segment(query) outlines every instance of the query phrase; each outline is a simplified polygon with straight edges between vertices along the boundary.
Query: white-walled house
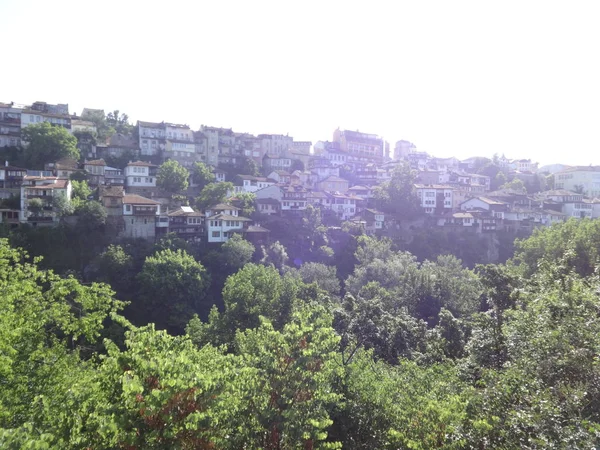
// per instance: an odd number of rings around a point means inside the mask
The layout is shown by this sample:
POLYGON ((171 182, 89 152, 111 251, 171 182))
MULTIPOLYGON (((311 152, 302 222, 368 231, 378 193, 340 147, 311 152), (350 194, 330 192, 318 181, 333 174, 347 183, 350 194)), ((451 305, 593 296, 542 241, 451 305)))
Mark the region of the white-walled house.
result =
POLYGON ((442 214, 452 210, 453 200, 453 189, 451 186, 443 185, 437 185, 433 184, 431 185, 415 184, 415 188, 417 196, 419 199, 420 205, 426 213, 431 214, 438 212, 442 214))
POLYGON ((234 187, 235 193, 245 192, 252 193, 269 186, 276 184, 276 182, 267 178, 263 177, 258 177, 247 175, 237 175, 234 182, 234 187))
POLYGON ((71 201, 72 191, 72 186, 70 180, 62 179, 55 177, 39 177, 25 176, 21 188, 21 210, 19 220, 23 223, 28 223, 35 226, 40 225, 52 225, 58 223, 60 218, 55 207, 55 199, 60 196, 64 197, 67 201, 71 201), (43 202, 41 210, 32 210, 29 202, 33 199, 39 199, 43 202))
POLYGON ((154 170, 157 167, 152 164, 142 161, 138 161, 134 162, 130 162, 125 168, 125 178, 127 187, 140 187, 145 188, 152 187, 156 187, 156 178, 154 170))
POLYGON ((231 205, 223 204, 219 204, 210 207, 205 210, 205 226, 207 233, 207 239, 209 243, 222 243, 226 242, 236 233, 241 234, 247 226, 251 219, 246 218, 239 215, 240 208, 231 205))

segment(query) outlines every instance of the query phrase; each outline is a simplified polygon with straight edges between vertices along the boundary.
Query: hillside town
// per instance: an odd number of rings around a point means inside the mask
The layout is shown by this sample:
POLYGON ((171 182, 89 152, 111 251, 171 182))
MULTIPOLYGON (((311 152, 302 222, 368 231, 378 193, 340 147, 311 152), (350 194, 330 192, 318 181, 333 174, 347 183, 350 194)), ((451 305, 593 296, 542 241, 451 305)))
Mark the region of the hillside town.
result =
POLYGON ((202 125, 196 130, 185 124, 139 121, 133 126, 121 120, 122 129, 107 133, 98 128, 106 114, 102 110, 84 109, 80 115, 71 113, 67 104, 48 104, 44 102, 22 105, 0 102, 0 149, 13 149, 13 154, 28 146, 23 133, 29 126, 48 123, 76 137, 80 158, 64 158, 45 162, 43 167, 23 167, 6 158, 0 169, 0 222, 13 228, 26 224, 33 226, 53 226, 69 218, 60 210, 59 196, 69 203, 73 195, 73 180, 85 180, 92 190, 90 198, 102 204, 119 237, 154 239, 172 232, 187 240, 223 243, 237 233, 252 241, 267 241, 270 231, 265 222, 268 217, 300 218, 308 207, 319 208, 330 227, 349 221, 369 234, 385 234, 414 223, 475 233, 492 233, 498 231, 526 231, 564 221, 569 218, 600 218, 600 167, 572 167, 559 165, 543 168, 524 156, 520 159, 474 157, 464 160, 436 157, 418 149, 409 141, 398 141, 393 148, 379 135, 336 128, 331 140, 295 141, 292 136, 277 134, 252 135, 227 129, 202 125), (418 206, 418 214, 414 217, 383 207, 378 191, 394 182, 394 176, 404 167, 409 168, 412 178, 410 190, 418 206), (210 169, 214 183, 231 183, 221 201, 200 207, 194 200, 205 186, 194 177, 194 168, 198 163, 210 169), (170 159, 191 173, 183 192, 169 192, 159 183, 159 170, 170 159), (246 218, 241 198, 250 193, 253 204, 246 218))

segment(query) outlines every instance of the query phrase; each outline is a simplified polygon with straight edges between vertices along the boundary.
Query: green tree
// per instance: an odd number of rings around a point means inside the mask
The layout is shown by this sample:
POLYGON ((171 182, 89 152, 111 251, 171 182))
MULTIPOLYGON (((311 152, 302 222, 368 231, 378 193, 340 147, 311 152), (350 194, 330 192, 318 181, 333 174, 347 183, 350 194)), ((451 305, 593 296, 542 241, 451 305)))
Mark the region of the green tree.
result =
POLYGON ((221 246, 219 254, 220 269, 227 273, 227 275, 234 273, 242 268, 251 261, 255 248, 253 244, 247 241, 241 236, 238 234, 234 234, 228 241, 221 246))
POLYGON ((28 200, 28 209, 36 218, 40 215, 43 210, 44 206, 44 202, 39 198, 32 198, 28 200))
POLYGON ((238 164, 237 163, 237 167, 236 173, 244 175, 259 176, 259 169, 257 163, 252 158, 246 157, 242 157, 238 164))
POLYGON ((241 192, 236 194, 231 198, 236 198, 236 205, 242 209, 242 216, 249 217, 255 210, 255 205, 256 195, 251 192, 241 192))
POLYGON ((291 269, 291 273, 296 274, 301 278, 304 283, 309 284, 316 283, 319 288, 333 296, 339 296, 340 292, 340 284, 338 279, 337 279, 335 267, 319 263, 309 262, 303 264, 299 269, 291 269))
POLYGON ((109 112, 106 116, 106 122, 108 126, 114 129, 116 133, 119 133, 125 135, 131 135, 133 131, 133 125, 130 124, 128 114, 120 113, 118 109, 112 112, 109 112))
POLYGON ((171 194, 177 194, 187 189, 188 183, 189 173, 186 168, 173 159, 166 161, 159 167, 157 177, 157 185, 171 194))
MULTIPOLYGON (((108 286, 95 283, 87 286, 72 278, 61 278, 50 271, 39 270, 37 266, 41 259, 31 260, 25 251, 9 248, 7 240, 1 239, 0 245, 0 306, 3 312, 0 316, 0 377, 3 387, 0 391, 0 446, 8 448, 3 442, 6 432, 10 433, 31 422, 40 410, 42 398, 53 399, 56 391, 76 379, 82 365, 78 356, 89 355, 90 347, 101 337, 104 320, 122 308, 122 303, 112 300, 113 293, 108 286)), ((33 431, 29 439, 35 439, 33 431)), ((48 430, 54 433, 58 430, 48 430)))
POLYGON ((84 120, 92 122, 96 127, 98 139, 101 143, 107 142, 108 139, 115 134, 115 129, 108 122, 103 110, 91 109, 86 109, 81 117, 84 120))
POLYGON ((272 265, 282 273, 289 259, 286 249, 279 241, 277 241, 265 247, 265 245, 261 246, 263 256, 260 262, 265 265, 272 265))
POLYGON ((525 194, 527 192, 525 184, 523 181, 517 178, 515 178, 510 181, 505 183, 498 188, 501 189, 510 190, 525 194))
POLYGON ((77 148, 77 139, 73 136, 64 128, 60 126, 54 126, 47 122, 30 125, 22 129, 22 140, 27 143, 23 154, 27 167, 43 169, 44 164, 56 161, 63 158, 68 158, 79 160, 80 154, 77 148))
POLYGON ((145 317, 147 322, 154 322, 158 328, 164 328, 176 333, 182 332, 185 325, 195 312, 202 312, 209 307, 204 302, 205 298, 204 294, 210 283, 205 268, 186 252, 179 250, 175 252, 170 250, 164 250, 147 257, 137 278, 140 285, 140 296, 132 306, 138 318, 145 317))
POLYGON ((88 200, 79 204, 74 213, 78 216, 78 227, 83 231, 93 231, 101 228, 106 224, 107 216, 106 210, 100 202, 92 200, 88 200))
POLYGON ((205 209, 216 204, 224 202, 229 194, 234 188, 232 182, 219 182, 217 183, 209 183, 203 188, 198 197, 196 197, 196 206, 201 209, 205 209))
POLYGON ((376 188, 374 194, 379 207, 385 212, 404 218, 412 218, 418 215, 420 211, 419 202, 414 186, 415 180, 415 176, 407 163, 401 163, 394 169, 391 180, 382 184, 376 188))
MULTIPOLYGON (((320 448, 319 443, 327 440, 327 428, 333 423, 327 412, 327 406, 341 400, 332 387, 337 368, 335 358, 339 338, 331 327, 331 317, 321 308, 301 308, 281 330, 277 332, 269 322, 263 320, 258 328, 236 333, 236 349, 245 367, 256 372, 255 382, 244 389, 243 394, 247 400, 239 413, 240 430, 244 430, 242 436, 233 436, 232 446, 238 448, 245 446, 269 449, 300 448, 320 448)), ((328 448, 340 447, 329 444, 328 448)))
POLYGON ((91 196, 92 192, 87 182, 88 181, 78 181, 74 180, 71 181, 72 187, 72 197, 78 199, 82 201, 86 201, 91 196))
POLYGON ((215 181, 215 176, 209 166, 202 162, 195 162, 192 168, 191 175, 194 182, 198 185, 200 189, 203 189, 206 185, 215 181))

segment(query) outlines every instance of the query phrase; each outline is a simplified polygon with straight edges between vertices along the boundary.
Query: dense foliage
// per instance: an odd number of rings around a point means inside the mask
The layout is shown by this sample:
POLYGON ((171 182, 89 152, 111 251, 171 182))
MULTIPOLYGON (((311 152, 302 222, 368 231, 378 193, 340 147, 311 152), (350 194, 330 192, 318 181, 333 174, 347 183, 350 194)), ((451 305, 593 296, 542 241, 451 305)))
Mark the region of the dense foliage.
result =
MULTIPOLYGON (((73 266, 78 277, 53 273, 47 260, 31 259, 25 251, 11 247, 6 239, 0 241, 0 444, 1 448, 195 449, 224 448, 497 449, 596 448, 600 440, 600 315, 597 222, 581 220, 556 225, 518 242, 515 258, 504 265, 479 265, 470 271, 455 256, 441 255, 421 262, 388 240, 347 233, 343 251, 336 248, 342 237, 320 235, 318 217, 308 217, 305 232, 314 237, 315 246, 305 251, 310 261, 292 261, 281 241, 257 248, 237 235, 218 250, 200 247, 167 235, 155 244, 132 241, 109 246, 83 266, 73 266), (337 249, 329 262, 317 255, 324 241, 337 249), (350 263, 338 260, 347 253, 350 263)), ((10 240, 36 246, 33 234, 10 240)))

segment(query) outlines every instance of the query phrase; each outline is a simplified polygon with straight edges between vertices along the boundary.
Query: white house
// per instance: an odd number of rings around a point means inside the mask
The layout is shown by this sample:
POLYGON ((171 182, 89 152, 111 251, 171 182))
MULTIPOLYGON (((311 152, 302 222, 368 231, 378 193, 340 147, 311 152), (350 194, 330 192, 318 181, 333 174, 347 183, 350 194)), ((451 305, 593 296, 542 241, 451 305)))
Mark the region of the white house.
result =
POLYGON ((247 175, 238 175, 236 178, 234 187, 235 193, 244 192, 254 193, 255 192, 266 187, 276 184, 274 180, 272 180, 262 177, 258 177, 247 175))
POLYGON ((453 189, 451 186, 430 184, 432 185, 415 184, 416 193, 419 199, 420 205, 426 213, 431 214, 436 213, 434 212, 444 213, 452 210, 453 200, 453 189))
POLYGON ((70 202, 72 193, 72 186, 70 180, 62 179, 55 177, 41 177, 25 176, 21 188, 21 210, 19 220, 23 223, 29 223, 33 225, 51 225, 57 223, 60 218, 55 203, 57 197, 61 196, 70 202), (42 203, 41 209, 34 209, 30 207, 32 199, 39 199, 42 203))
POLYGON ((156 187, 156 177, 153 172, 155 166, 149 163, 141 161, 129 162, 125 168, 125 178, 127 187, 156 187))
POLYGON ((211 243, 222 243, 226 242, 236 233, 241 234, 247 226, 251 219, 246 218, 239 215, 240 208, 231 205, 223 204, 219 204, 205 209, 205 225, 207 233, 207 240, 211 243))

